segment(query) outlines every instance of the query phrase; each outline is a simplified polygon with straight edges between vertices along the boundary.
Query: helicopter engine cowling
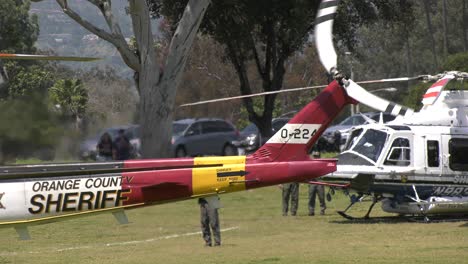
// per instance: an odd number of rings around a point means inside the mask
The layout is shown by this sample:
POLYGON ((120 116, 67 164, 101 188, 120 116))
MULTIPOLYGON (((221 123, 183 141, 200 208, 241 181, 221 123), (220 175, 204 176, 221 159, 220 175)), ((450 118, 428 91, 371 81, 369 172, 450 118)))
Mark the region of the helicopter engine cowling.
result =
POLYGON ((419 214, 423 215, 430 214, 453 214, 468 213, 468 197, 437 197, 433 196, 419 202, 398 202, 393 199, 384 199, 382 202, 382 210, 389 213, 408 214, 419 214))

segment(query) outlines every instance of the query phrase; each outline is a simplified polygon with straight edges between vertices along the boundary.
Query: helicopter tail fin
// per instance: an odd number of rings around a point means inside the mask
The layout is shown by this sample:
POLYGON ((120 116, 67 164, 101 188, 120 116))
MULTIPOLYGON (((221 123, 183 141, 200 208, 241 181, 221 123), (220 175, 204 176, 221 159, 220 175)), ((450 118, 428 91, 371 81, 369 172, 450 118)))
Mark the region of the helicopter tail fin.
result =
POLYGON ((454 78, 456 77, 451 74, 446 74, 440 79, 436 82, 430 87, 428 89, 424 95, 423 94, 422 102, 425 108, 426 107, 433 104, 434 104, 437 99, 442 91, 448 83, 448 82, 454 78))
POLYGON ((280 129, 258 150, 252 154, 252 158, 264 161, 283 161, 304 160, 309 158, 309 152, 327 127, 343 108, 350 103, 356 103, 336 81, 332 81, 326 88, 298 113, 284 126, 280 129))

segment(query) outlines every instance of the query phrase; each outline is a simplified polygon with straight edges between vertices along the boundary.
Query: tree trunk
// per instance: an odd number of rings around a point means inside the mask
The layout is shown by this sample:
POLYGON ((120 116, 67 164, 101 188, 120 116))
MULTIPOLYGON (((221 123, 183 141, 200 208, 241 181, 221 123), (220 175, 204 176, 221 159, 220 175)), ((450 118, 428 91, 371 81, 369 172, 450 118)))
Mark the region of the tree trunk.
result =
MULTIPOLYGON (((140 93, 140 117, 141 151, 143 156, 147 158, 152 157, 157 158, 175 156, 171 151, 172 127, 173 113, 177 88, 182 78, 186 62, 195 37, 205 12, 211 0, 190 0, 187 5, 170 44, 169 51, 164 67, 160 74, 159 67, 156 61, 152 41, 147 41, 153 36, 145 36, 144 32, 151 33, 151 28, 143 30, 143 34, 135 34, 141 38, 137 38, 140 54, 141 69, 137 76, 140 93)), ((134 29, 138 29, 142 23, 134 23, 134 29)), ((136 6, 142 2, 134 0, 136 6)), ((150 27, 150 24, 144 26, 150 27)))
POLYGON ((430 14, 430 9, 429 4, 427 0, 422 0, 424 5, 426 17, 426 21, 429 33, 429 35, 431 42, 431 47, 433 55, 433 59, 434 65, 433 70, 436 70, 438 67, 438 61, 436 51, 435 41, 434 36, 434 32, 431 21, 430 14))
POLYGON ((140 99, 139 109, 140 127, 141 151, 143 157, 170 157, 171 140, 172 132, 172 108, 176 89, 167 82, 159 84, 159 76, 155 72, 154 60, 147 60, 147 65, 143 65, 142 70, 139 75, 140 99))
POLYGON ((447 57, 449 52, 448 41, 448 37, 447 18, 447 4, 446 0, 444 0, 442 1, 443 9, 442 7, 443 15, 443 36, 444 54, 444 58, 446 58, 447 57))
POLYGON ((466 7, 466 0, 462 0, 463 5, 462 8, 462 24, 463 42, 463 49, 465 53, 468 49, 467 29, 466 20, 467 22, 466 7))
MULTIPOLYGON (((411 76, 413 75, 412 68, 412 56, 410 44, 410 39, 408 30, 405 26, 405 42, 406 58, 407 62, 406 63, 407 76, 411 76)), ((409 86, 409 83, 408 84, 409 86)))

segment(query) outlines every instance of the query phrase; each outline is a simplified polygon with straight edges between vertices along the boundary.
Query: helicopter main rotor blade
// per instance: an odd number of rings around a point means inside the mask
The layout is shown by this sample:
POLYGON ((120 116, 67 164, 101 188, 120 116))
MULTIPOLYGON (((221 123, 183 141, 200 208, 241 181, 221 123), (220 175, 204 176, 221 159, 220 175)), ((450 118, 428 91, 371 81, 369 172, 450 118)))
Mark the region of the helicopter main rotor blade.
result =
POLYGON ((322 64, 324 66, 328 73, 332 74, 337 67, 337 54, 334 47, 333 40, 332 29, 333 31, 333 22, 339 2, 339 0, 325 0, 320 3, 318 12, 315 21, 315 43, 318 50, 319 57, 322 64))
POLYGON ((38 55, 22 54, 14 54, 0 53, 0 59, 22 60, 43 60, 64 61, 91 61, 100 60, 100 58, 86 57, 63 56, 38 55))
POLYGON ((295 88, 285 89, 274 91, 265 92, 246 95, 235 96, 231 97, 222 98, 207 100, 190 103, 179 105, 179 107, 193 106, 198 105, 204 104, 211 103, 226 101, 246 98, 259 96, 271 94, 286 93, 286 92, 299 91, 313 89, 323 88, 327 86, 328 85, 319 85, 317 86, 312 86, 295 88))
POLYGON ((395 103, 389 101, 375 95, 367 91, 359 85, 350 79, 344 85, 346 90, 349 96, 355 99, 358 98, 360 102, 365 104, 370 107, 379 111, 389 113, 394 116, 399 116, 397 115, 405 116, 409 116, 413 114, 414 110, 395 103))
POLYGON ((424 76, 415 76, 413 77, 406 77, 390 78, 377 80, 373 80, 361 81, 356 82, 356 83, 361 84, 372 84, 377 83, 396 82, 406 82, 415 80, 419 80, 424 78, 424 76))
MULTIPOLYGON (((344 88, 347 92, 348 95, 357 101, 377 110, 389 113, 395 116, 400 115, 410 115, 415 111, 394 103, 390 102, 367 91, 357 83, 347 78, 340 74, 337 68, 337 54, 334 47, 332 31, 333 29, 333 21, 339 2, 340 1, 327 0, 323 0, 320 5, 317 14, 315 22, 315 37, 316 45, 321 62, 325 68, 344 88)), ((396 78, 398 81, 411 78, 410 77, 396 78)), ((391 79, 383 79, 376 82, 384 82, 391 79)), ((371 83, 369 80, 367 83, 371 83)))

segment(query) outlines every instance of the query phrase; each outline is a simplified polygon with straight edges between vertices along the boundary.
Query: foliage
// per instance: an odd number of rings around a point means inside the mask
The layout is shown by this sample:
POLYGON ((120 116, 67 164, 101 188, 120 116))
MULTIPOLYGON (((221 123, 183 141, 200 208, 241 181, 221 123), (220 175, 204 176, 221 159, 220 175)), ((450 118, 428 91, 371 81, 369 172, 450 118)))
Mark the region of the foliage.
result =
MULTIPOLYGON (((53 85, 54 81, 54 74, 49 70, 44 67, 43 64, 34 64, 30 66, 22 66, 15 62, 7 62, 6 67, 9 77, 8 88, 8 92, 7 96, 10 98, 16 98, 26 96, 33 94, 37 95, 38 94, 46 95, 49 88, 53 85)), ((2 97, 5 98, 5 95, 2 97)))
POLYGON ((82 118, 86 110, 86 106, 88 101, 88 96, 87 91, 82 83, 79 79, 61 79, 56 82, 49 90, 49 97, 53 105, 61 109, 64 114, 72 116, 74 118, 78 117, 82 118))
POLYGON ((405 25, 409 27, 411 26, 414 16, 413 1, 409 0, 393 1, 389 1, 373 0, 369 1, 353 0, 342 0, 340 3, 335 20, 334 33, 347 49, 352 51, 358 43, 359 38, 356 32, 362 27, 366 25, 371 25, 379 21, 383 22, 384 27, 395 27, 398 25, 405 25))
POLYGON ((1 0, 0 5, 0 51, 8 49, 17 52, 31 52, 35 51, 34 44, 37 39, 39 32, 38 20, 36 15, 29 15, 30 3, 29 1, 8 0, 1 0))
POLYGON ((450 71, 459 71, 468 72, 468 52, 461 52, 463 53, 458 53, 448 56, 445 62, 442 67, 443 70, 450 71))
POLYGON ((408 95, 404 97, 403 101, 403 105, 404 105, 413 109, 418 110, 422 107, 422 98, 427 89, 433 84, 431 83, 420 83, 410 86, 408 95))
MULTIPOLYGON (((282 89, 286 71, 285 66, 288 58, 300 50, 304 48, 304 44, 310 36, 319 1, 302 1, 298 0, 280 1, 246 1, 214 1, 209 8, 201 27, 202 32, 211 36, 225 47, 225 55, 231 62, 238 75, 241 94, 248 94, 261 91, 273 91, 282 89)), ((400 1, 396 3, 388 3, 388 1, 346 1, 341 5, 340 12, 341 20, 337 21, 338 34, 345 44, 353 45, 357 41, 351 36, 362 24, 371 23, 381 18, 388 22, 397 21, 403 17, 409 20, 412 10, 410 1, 400 1)), ((268 94, 264 96, 262 107, 258 108, 251 99, 244 99, 244 104, 249 114, 249 120, 253 122, 259 127, 262 134, 267 136, 271 130, 271 121, 277 95, 268 94)), ((152 1, 155 12, 160 12, 169 18, 174 27, 183 10, 186 0, 170 1, 152 1)))
POLYGON ((135 115, 138 97, 131 81, 123 78, 114 70, 110 68, 95 68, 90 71, 79 75, 80 79, 82 80, 88 96, 88 100, 86 106, 86 114, 84 120, 86 131, 90 133, 95 133, 96 131, 108 126, 119 125, 130 123, 134 123, 136 119, 135 115))
POLYGON ((0 163, 5 160, 10 160, 16 157, 29 157, 34 155, 38 151, 45 151, 46 157, 42 158, 53 158, 52 150, 62 132, 60 127, 57 124, 57 117, 53 113, 49 111, 47 103, 43 101, 43 96, 39 94, 34 94, 26 97, 22 97, 8 100, 0 101, 0 120, 3 120, 0 124, 0 155, 4 154, 0 159, 0 163))

